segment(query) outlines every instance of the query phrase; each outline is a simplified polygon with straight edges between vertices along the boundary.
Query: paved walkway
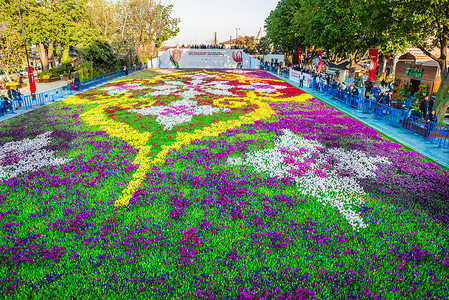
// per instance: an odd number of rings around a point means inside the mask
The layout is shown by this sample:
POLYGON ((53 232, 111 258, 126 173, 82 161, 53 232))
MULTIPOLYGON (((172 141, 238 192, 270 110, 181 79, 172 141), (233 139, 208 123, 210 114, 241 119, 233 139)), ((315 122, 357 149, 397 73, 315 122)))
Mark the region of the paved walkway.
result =
MULTIPOLYGON (((389 137, 408 147, 445 167, 449 168, 449 150, 438 148, 436 144, 431 144, 425 141, 423 137, 412 133, 403 128, 399 128, 391 126, 385 121, 376 119, 373 114, 363 114, 360 110, 356 110, 345 105, 338 101, 333 99, 327 95, 316 91, 310 88, 304 87, 300 89, 331 105, 348 115, 362 122, 389 137)), ((267 72, 290 84, 297 88, 298 84, 288 79, 279 76, 273 73, 267 72)))
MULTIPOLYGON (((54 81, 56 82, 44 83, 36 83, 36 93, 40 93, 52 90, 60 87, 66 85, 66 81, 54 81)), ((0 122, 34 110, 43 107, 39 105, 36 105, 31 108, 27 109, 23 108, 16 110, 14 110, 14 114, 6 114, 0 117, 0 122)), ((55 102, 46 102, 43 106, 46 106, 62 100, 71 96, 78 94, 79 93, 75 93, 75 94, 63 96, 55 100, 55 102)), ((30 95, 29 87, 26 87, 20 90, 25 95, 30 95)), ((107 82, 97 85, 93 86, 88 89, 78 92, 81 93, 87 90, 95 88, 103 84, 107 83, 107 82)), ((133 72, 128 75, 134 74, 133 72)))
MULTIPOLYGON (((67 84, 67 81, 61 80, 60 80, 48 83, 40 83, 36 82, 36 93, 40 93, 52 90, 58 88, 67 84)), ((20 89, 20 90, 23 95, 31 95, 29 86, 26 87, 20 89)), ((2 90, 1 89, 0 94, 7 94, 7 90, 2 90)))

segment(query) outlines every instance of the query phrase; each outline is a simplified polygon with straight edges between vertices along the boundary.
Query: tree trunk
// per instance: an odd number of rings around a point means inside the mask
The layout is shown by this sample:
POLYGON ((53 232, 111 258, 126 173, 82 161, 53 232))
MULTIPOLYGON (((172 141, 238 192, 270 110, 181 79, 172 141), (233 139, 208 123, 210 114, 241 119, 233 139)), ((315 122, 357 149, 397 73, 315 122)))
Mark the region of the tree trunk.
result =
POLYGON ((386 66, 387 62, 385 56, 383 58, 382 71, 381 75, 383 76, 385 74, 386 70, 386 66))
MULTIPOLYGON (((53 53, 53 43, 52 40, 49 44, 48 49, 48 53, 47 57, 49 61, 51 57, 52 57, 53 53)), ((54 61, 53 59, 51 65, 53 69, 54 65, 53 63, 54 61)))
POLYGON ((12 83, 12 80, 8 72, 8 71, 5 70, 5 76, 8 82, 11 83, 12 83))
POLYGON ((437 38, 439 43, 440 49, 440 56, 436 57, 421 45, 418 45, 418 48, 422 51, 429 57, 438 62, 440 68, 441 76, 441 83, 436 96, 435 103, 433 108, 435 111, 439 122, 443 121, 445 114, 449 105, 449 97, 448 93, 449 89, 449 73, 447 61, 448 47, 448 40, 447 36, 449 33, 449 27, 445 25, 442 26, 442 31, 437 38))
POLYGON ((441 83, 436 95, 436 100, 434 105, 434 109, 435 111, 439 122, 443 121, 445 115, 448 107, 449 107, 449 97, 448 93, 449 89, 449 75, 447 70, 447 68, 445 72, 441 71, 441 83))
POLYGON ((39 43, 40 48, 39 53, 40 58, 42 63, 42 71, 47 71, 49 68, 48 59, 44 44, 43 43, 39 43))
POLYGON ((349 71, 349 75, 350 77, 354 77, 355 75, 355 69, 357 65, 357 61, 356 60, 358 52, 359 51, 355 51, 349 55, 350 60, 349 71))

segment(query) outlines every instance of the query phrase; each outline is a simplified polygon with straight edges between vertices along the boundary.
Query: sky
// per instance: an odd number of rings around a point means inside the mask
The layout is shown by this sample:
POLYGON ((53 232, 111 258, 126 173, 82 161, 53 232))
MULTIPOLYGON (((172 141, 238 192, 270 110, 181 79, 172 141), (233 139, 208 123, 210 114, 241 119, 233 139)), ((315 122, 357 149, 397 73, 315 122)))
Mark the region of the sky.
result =
POLYGON ((237 33, 243 36, 256 36, 260 28, 264 29, 265 20, 273 9, 274 10, 279 0, 174 0, 165 0, 165 4, 173 4, 173 9, 172 16, 177 17, 181 19, 179 26, 180 30, 177 36, 168 40, 164 45, 172 45, 212 43, 214 38, 214 32, 217 32, 217 43, 229 40, 230 36, 235 39, 236 33, 235 28, 240 28, 237 33))

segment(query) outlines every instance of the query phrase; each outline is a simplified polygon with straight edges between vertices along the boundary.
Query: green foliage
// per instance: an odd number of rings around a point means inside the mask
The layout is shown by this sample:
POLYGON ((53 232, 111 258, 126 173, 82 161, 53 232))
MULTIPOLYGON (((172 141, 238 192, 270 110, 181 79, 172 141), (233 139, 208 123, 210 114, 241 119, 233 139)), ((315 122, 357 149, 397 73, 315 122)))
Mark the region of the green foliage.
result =
POLYGON ((43 76, 48 75, 51 77, 49 78, 59 77, 61 73, 68 73, 72 71, 73 71, 73 66, 72 68, 71 64, 63 64, 59 66, 59 67, 51 69, 47 71, 41 72, 38 75, 38 77, 44 79, 43 76))
POLYGON ((426 96, 428 95, 428 86, 425 84, 421 84, 419 85, 419 89, 418 91, 414 93, 414 97, 418 99, 422 99, 426 96))
POLYGON ((256 53, 258 54, 265 55, 269 53, 271 48, 269 43, 266 37, 262 37, 262 38, 257 45, 256 43, 255 49, 256 47, 256 53))
POLYGON ((250 36, 245 38, 245 44, 243 45, 243 49, 247 54, 251 55, 256 54, 256 47, 255 40, 254 36, 250 36))
POLYGON ((70 47, 68 46, 64 48, 61 60, 62 64, 64 64, 68 63, 70 58, 69 59, 69 55, 70 47))
POLYGON ((94 68, 111 68, 118 63, 117 55, 113 51, 109 43, 99 40, 93 41, 93 43, 86 47, 78 49, 81 54, 83 60, 92 62, 94 68))
POLYGON ((12 79, 8 74, 13 70, 22 70, 26 61, 25 56, 25 51, 23 45, 23 40, 21 35, 19 23, 17 22, 18 16, 17 3, 14 10, 12 10, 9 2, 0 1, 0 68, 5 74, 8 81, 12 84, 12 79))
MULTIPOLYGON (((407 42, 423 51, 427 56, 435 61, 439 64, 441 72, 441 83, 438 91, 436 95, 436 100, 434 106, 439 121, 443 119, 449 105, 449 76, 447 60, 449 32, 449 0, 434 0, 412 1, 394 0, 389 2, 390 22, 385 23, 385 28, 389 35, 396 38, 406 39, 407 42), (436 49, 436 53, 431 51, 436 49)), ((377 1, 371 0, 368 3, 373 3, 377 1)))
POLYGON ((299 48, 304 43, 304 37, 301 33, 300 29, 301 25, 294 21, 294 17, 301 7, 301 0, 281 0, 277 5, 275 10, 273 10, 265 21, 266 34, 266 38, 268 42, 281 49, 285 53, 291 53, 299 48))

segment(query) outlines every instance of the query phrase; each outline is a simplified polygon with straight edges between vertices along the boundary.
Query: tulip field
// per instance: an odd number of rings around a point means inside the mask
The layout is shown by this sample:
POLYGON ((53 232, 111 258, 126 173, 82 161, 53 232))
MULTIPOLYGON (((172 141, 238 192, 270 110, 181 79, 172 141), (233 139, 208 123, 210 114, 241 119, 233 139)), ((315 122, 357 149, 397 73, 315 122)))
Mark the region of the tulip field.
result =
POLYGON ((0 256, 0 293, 4 299, 449 299, 449 171, 419 154, 408 150, 369 127, 302 91, 260 70, 147 70, 95 88, 0 123, 0 219, 1 225, 0 256))

